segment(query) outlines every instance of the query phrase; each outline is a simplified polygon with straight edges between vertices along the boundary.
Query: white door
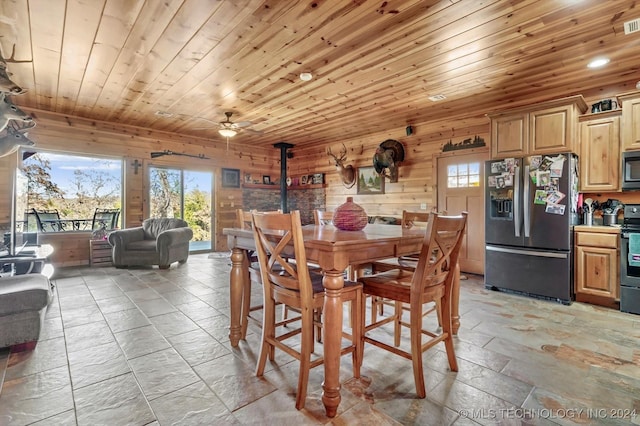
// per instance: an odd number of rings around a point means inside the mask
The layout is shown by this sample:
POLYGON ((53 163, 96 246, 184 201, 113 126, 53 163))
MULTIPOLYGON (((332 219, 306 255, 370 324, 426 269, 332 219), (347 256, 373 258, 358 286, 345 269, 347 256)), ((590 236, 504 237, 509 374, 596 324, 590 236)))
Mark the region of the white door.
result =
POLYGON ((484 162, 490 159, 489 152, 477 152, 466 154, 457 152, 452 155, 443 155, 437 158, 437 185, 438 211, 445 211, 449 214, 454 215, 464 211, 468 211, 468 222, 459 261, 461 271, 476 274, 484 274, 484 248, 485 238, 484 227, 485 223, 484 216, 484 162))

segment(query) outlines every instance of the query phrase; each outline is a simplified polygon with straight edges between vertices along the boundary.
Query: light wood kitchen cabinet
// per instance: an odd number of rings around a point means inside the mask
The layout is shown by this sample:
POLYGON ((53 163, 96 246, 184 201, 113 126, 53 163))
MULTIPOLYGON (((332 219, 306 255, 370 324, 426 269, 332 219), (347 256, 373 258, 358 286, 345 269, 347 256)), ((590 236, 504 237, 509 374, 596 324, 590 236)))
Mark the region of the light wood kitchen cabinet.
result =
POLYGON ((579 154, 580 168, 580 191, 620 191, 620 110, 591 114, 580 117, 580 150, 579 154))
POLYGON ((614 227, 596 226, 591 227, 585 226, 576 226, 574 235, 575 241, 575 265, 574 288, 576 301, 605 306, 617 309, 619 308, 619 290, 620 286, 619 279, 619 245, 620 238, 618 229, 614 227))
POLYGON ((518 157, 527 155, 550 154, 565 152, 572 152, 579 153, 578 126, 578 116, 587 111, 587 106, 582 96, 579 95, 546 102, 522 108, 490 114, 492 139, 491 140, 492 158, 518 157))
POLYGON ((618 96, 622 109, 621 136, 623 148, 625 151, 630 150, 640 150, 640 92, 634 92, 630 93, 624 94, 618 96))
POLYGON ((491 140, 492 158, 503 157, 519 157, 528 151, 528 113, 521 112, 508 115, 502 115, 492 119, 491 128, 492 136, 491 140))

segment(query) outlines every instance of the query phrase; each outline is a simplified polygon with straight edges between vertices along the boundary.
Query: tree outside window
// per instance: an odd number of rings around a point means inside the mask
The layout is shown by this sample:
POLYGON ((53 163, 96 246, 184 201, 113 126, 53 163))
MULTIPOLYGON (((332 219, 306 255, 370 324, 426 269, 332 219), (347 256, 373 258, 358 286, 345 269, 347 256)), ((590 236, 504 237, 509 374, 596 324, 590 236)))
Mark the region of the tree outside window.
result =
POLYGON ((122 160, 66 155, 38 152, 23 160, 22 168, 29 180, 28 193, 28 209, 47 210, 57 209, 62 219, 82 219, 91 220, 96 208, 121 208, 121 174, 122 160))

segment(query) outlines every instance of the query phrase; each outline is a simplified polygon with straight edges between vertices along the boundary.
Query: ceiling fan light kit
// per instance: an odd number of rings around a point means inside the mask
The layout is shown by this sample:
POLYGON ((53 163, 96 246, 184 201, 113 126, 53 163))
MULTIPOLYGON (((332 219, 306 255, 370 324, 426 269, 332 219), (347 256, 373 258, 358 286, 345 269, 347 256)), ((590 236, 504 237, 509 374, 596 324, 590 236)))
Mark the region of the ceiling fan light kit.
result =
POLYGON ((238 133, 234 130, 229 128, 222 128, 218 130, 218 131, 221 136, 229 138, 234 136, 238 133))

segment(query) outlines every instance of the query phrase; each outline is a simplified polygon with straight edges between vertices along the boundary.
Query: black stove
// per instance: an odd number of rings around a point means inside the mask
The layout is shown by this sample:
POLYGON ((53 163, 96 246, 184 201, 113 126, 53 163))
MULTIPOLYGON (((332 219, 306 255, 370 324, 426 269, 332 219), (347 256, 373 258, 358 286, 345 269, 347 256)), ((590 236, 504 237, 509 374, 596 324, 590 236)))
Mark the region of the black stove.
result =
POLYGON ((624 208, 624 214, 623 223, 621 228, 623 232, 640 232, 640 204, 627 204, 624 208))
POLYGON ((620 248, 620 310, 628 313, 640 314, 640 204, 629 204, 624 206, 624 217, 621 229, 620 248))

